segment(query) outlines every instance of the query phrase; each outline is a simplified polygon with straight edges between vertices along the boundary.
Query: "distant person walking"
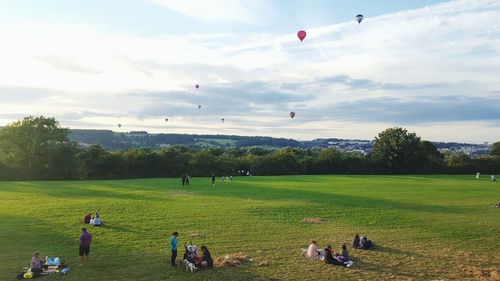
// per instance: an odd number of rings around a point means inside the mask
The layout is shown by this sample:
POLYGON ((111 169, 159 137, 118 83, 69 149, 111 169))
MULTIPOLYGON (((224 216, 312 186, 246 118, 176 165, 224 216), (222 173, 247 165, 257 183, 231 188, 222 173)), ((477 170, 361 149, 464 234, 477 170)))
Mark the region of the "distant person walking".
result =
POLYGON ((216 178, 214 173, 213 172, 211 178, 212 184, 212 188, 215 188, 215 184, 216 178))
POLYGON ((181 176, 182 184, 182 186, 185 186, 186 178, 184 174, 181 176))
POLYGON ((82 231, 80 236, 79 245, 79 255, 80 257, 81 265, 88 265, 90 261, 89 259, 90 251, 90 246, 92 241, 92 237, 91 233, 87 232, 87 228, 82 228, 82 231))
POLYGON ((177 236, 178 238, 178 233, 179 232, 175 231, 170 238, 171 257, 171 266, 175 267, 176 266, 177 250, 178 241, 177 236))
POLYGON ((497 181, 496 175, 491 175, 492 182, 496 183, 497 181))
POLYGON ((480 172, 476 172, 476 179, 479 179, 480 175, 480 172))
POLYGON ((185 185, 188 185, 189 187, 190 183, 190 178, 188 174, 186 174, 185 179, 185 185))

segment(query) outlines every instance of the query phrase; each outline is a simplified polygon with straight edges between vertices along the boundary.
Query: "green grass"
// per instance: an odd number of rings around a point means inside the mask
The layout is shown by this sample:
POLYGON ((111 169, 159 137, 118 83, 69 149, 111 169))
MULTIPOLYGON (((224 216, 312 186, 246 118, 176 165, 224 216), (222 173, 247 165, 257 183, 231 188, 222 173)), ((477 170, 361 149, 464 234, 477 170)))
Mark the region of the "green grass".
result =
MULTIPOLYGON (((68 261, 72 269, 66 280, 351 280, 472 280, 478 277, 470 270, 500 268, 500 239, 500 209, 491 208, 490 203, 500 201, 500 184, 494 184, 485 179, 477 180, 472 176, 284 176, 280 177, 238 177, 231 183, 218 182, 215 191, 211 189, 208 178, 191 178, 191 185, 187 190, 180 187, 180 179, 157 179, 102 181, 0 182, 0 280, 11 280, 22 267, 28 265, 33 251, 38 250, 45 255, 58 256, 68 261), (181 244, 191 240, 199 246, 206 244, 214 257, 241 252, 256 260, 238 268, 218 269, 190 273, 169 267, 168 237, 175 230, 179 232, 181 244), (375 251, 350 250, 356 266, 348 269, 303 259, 300 255, 311 239, 316 239, 321 246, 331 243, 337 250, 341 243, 349 243, 355 233, 365 234, 380 247, 375 251), (95 239, 92 245, 92 265, 88 268, 79 267, 78 241, 83 215, 98 208, 107 226, 100 228, 89 228, 95 239), (322 224, 303 224, 301 219, 319 216, 327 221, 322 224), (257 266, 260 261, 270 261, 270 266, 257 266)), ((58 275, 43 280, 60 280, 58 275)))

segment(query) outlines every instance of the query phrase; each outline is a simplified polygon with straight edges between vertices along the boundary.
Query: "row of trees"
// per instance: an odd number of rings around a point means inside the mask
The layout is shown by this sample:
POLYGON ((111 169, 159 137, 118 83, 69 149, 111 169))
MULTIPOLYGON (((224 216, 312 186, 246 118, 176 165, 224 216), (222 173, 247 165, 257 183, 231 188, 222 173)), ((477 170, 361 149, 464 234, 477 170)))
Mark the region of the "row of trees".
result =
POLYGON ((421 140, 417 135, 402 128, 390 128, 382 132, 375 138, 373 151, 367 155, 357 152, 344 152, 331 148, 323 149, 319 148, 301 149, 296 148, 274 149, 261 147, 189 149, 183 146, 172 146, 162 149, 130 149, 118 151, 108 151, 97 145, 85 148, 67 140, 69 129, 61 128, 55 118, 28 117, 9 125, 0 131, 0 179, 103 179, 161 177, 176 177, 185 173, 195 176, 206 176, 212 173, 219 175, 237 175, 242 169, 256 175, 319 174, 341 173, 346 174, 392 174, 415 173, 472 173, 479 171, 487 174, 500 171, 500 142, 494 143, 490 157, 472 159, 464 154, 441 154, 431 142, 421 140))

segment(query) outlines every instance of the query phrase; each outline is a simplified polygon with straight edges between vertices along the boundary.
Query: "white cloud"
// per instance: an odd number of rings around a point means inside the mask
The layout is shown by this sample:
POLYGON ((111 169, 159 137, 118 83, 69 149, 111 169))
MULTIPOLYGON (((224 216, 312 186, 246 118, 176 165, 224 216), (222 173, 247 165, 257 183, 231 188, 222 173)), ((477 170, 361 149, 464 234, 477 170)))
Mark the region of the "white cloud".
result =
POLYGON ((254 0, 250 1, 240 0, 213 0, 209 1, 201 0, 148 0, 153 3, 162 6, 189 17, 208 22, 238 22, 255 24, 259 22, 264 16, 268 14, 271 8, 272 2, 268 0, 254 0))

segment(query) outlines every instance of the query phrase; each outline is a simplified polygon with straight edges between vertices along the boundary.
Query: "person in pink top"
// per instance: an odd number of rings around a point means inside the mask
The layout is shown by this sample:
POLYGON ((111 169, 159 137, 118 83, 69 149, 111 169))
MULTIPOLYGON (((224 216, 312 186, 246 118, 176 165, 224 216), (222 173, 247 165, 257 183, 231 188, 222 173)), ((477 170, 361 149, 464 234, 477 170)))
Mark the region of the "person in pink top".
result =
POLYGON ((318 258, 318 253, 317 242, 314 240, 312 240, 311 243, 308 248, 306 253, 306 257, 311 259, 318 258))

